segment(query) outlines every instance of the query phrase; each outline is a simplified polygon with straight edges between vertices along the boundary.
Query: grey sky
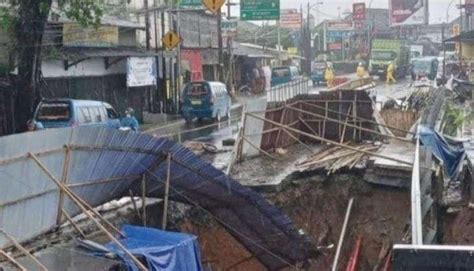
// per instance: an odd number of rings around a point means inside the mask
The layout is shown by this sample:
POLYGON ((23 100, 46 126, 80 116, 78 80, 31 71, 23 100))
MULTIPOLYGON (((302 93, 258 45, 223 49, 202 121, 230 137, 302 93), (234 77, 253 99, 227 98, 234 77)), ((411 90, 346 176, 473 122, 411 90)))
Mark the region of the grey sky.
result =
MULTIPOLYGON (((308 2, 312 5, 318 2, 324 2, 319 8, 321 13, 317 14, 313 8, 312 14, 317 17, 319 21, 323 19, 333 19, 338 17, 338 8, 340 8, 341 17, 344 11, 352 11, 352 3, 365 2, 367 7, 372 1, 371 8, 388 8, 389 2, 388 0, 359 0, 361 1, 353 0, 280 0, 281 6, 282 9, 291 8, 299 8, 302 6, 305 13, 308 2)), ((446 21, 446 11, 451 0, 429 0, 430 23, 440 23, 446 21)), ((452 0, 454 1, 449 10, 449 19, 450 21, 459 16, 459 10, 456 5, 459 5, 459 0, 452 0)), ((237 5, 232 11, 235 15, 239 14, 239 8, 237 5)), ((234 0, 234 2, 239 2, 238 0, 234 0)))

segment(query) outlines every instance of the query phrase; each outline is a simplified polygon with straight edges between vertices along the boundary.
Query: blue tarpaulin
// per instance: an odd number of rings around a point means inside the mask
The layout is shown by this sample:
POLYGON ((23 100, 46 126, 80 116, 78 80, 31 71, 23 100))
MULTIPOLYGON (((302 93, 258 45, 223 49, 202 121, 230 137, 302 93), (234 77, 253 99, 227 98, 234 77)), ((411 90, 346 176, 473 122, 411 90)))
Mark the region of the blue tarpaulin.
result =
MULTIPOLYGON (((126 237, 119 240, 132 254, 144 259, 148 268, 153 271, 172 270, 197 271, 202 270, 199 247, 196 236, 180 233, 163 231, 155 229, 125 225, 122 230, 126 237)), ((106 246, 111 250, 116 253, 124 260, 128 267, 128 270, 132 271, 139 270, 131 258, 128 257, 121 249, 117 247, 115 243, 110 243, 106 246)))
POLYGON ((418 132, 421 142, 425 146, 430 147, 433 155, 439 160, 443 162, 444 169, 445 171, 451 179, 456 179, 463 162, 465 158, 465 151, 462 144, 453 145, 448 143, 443 137, 432 129, 428 128, 429 127, 420 126, 418 132))

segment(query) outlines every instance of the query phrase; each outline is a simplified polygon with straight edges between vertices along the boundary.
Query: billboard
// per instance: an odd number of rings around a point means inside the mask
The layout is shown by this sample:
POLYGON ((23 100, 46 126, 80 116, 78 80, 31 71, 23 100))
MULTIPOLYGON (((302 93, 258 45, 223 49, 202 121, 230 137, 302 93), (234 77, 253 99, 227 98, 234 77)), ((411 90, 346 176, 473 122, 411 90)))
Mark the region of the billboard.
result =
POLYGON ((280 25, 282 28, 289 29, 301 29, 302 25, 302 14, 297 11, 299 10, 295 9, 283 9, 285 10, 281 10, 280 17, 280 25))
POLYGON ((428 24, 428 0, 389 0, 390 26, 413 25, 428 24))
POLYGON ((134 87, 149 86, 156 85, 156 61, 155 57, 129 57, 127 60, 127 87, 134 87))
POLYGON ((327 20, 326 23, 326 29, 329 31, 333 30, 342 31, 349 31, 354 30, 354 21, 350 20, 327 20))
POLYGON ((263 20, 280 20, 280 0, 240 0, 240 18, 242 21, 263 20))
POLYGON ((358 21, 362 21, 366 19, 366 8, 365 3, 354 3, 353 6, 353 20, 358 21))
POLYGON ((118 45, 119 41, 119 34, 118 27, 114 26, 108 26, 102 25, 97 28, 92 27, 86 28, 77 23, 64 23, 63 28, 63 45, 66 46, 94 47, 105 47, 114 46, 118 45))

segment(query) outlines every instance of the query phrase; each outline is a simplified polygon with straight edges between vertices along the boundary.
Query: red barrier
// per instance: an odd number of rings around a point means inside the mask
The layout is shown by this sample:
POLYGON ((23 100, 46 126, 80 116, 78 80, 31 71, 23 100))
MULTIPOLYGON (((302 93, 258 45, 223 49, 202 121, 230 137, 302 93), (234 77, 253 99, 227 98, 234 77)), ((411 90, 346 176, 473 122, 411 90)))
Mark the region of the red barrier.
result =
POLYGON ((353 250, 347 266, 346 271, 355 271, 357 267, 361 248, 362 237, 358 237, 355 246, 353 250))

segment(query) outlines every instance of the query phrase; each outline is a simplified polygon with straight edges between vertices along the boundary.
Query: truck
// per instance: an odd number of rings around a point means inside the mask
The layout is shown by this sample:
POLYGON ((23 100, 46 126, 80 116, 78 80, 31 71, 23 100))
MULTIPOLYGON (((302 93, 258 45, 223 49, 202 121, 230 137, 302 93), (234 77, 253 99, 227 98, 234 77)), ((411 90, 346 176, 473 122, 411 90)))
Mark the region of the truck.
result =
POLYGON ((400 78, 405 76, 410 73, 410 48, 406 40, 402 40, 374 39, 372 42, 372 46, 370 54, 369 64, 369 68, 368 68, 370 75, 377 75, 382 79, 386 77, 387 68, 390 62, 394 64, 396 69, 395 73, 395 77, 400 78))
POLYGON ((418 58, 423 57, 424 53, 424 46, 422 45, 410 45, 410 55, 412 59, 414 58, 418 58))

